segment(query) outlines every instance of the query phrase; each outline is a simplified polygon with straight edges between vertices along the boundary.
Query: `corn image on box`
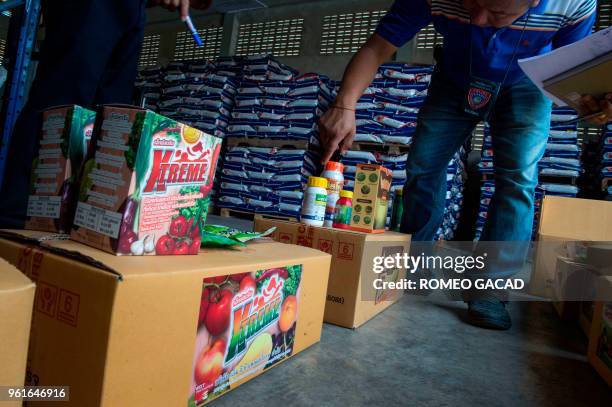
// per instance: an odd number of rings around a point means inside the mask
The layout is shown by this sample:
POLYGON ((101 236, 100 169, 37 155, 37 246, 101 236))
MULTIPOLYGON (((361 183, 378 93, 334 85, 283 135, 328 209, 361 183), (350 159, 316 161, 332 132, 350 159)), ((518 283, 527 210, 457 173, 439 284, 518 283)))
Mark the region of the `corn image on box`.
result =
POLYGON ((87 153, 88 145, 92 135, 96 112, 75 105, 50 108, 43 112, 43 122, 40 136, 38 156, 33 160, 30 184, 30 194, 28 199, 26 229, 46 231, 60 233, 69 233, 72 224, 77 196, 79 170, 87 153))
POLYGON ((351 229, 363 232, 376 233, 384 233, 388 206, 389 193, 392 177, 391 171, 381 165, 358 164, 355 178, 355 182, 352 215, 350 225, 351 229))
POLYGON ((196 255, 200 247, 202 228, 206 219, 215 170, 221 146, 220 139, 155 113, 135 107, 117 106, 104 106, 92 139, 92 148, 83 169, 71 238, 78 241, 118 255, 196 255))

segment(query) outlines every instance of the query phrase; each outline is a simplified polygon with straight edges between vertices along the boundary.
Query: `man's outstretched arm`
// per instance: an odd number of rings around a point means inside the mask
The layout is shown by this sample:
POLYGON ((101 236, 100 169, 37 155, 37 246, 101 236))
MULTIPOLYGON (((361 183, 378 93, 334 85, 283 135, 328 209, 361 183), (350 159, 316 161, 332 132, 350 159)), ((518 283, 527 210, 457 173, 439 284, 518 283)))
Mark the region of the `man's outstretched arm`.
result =
POLYGON ((340 89, 336 99, 332 106, 321 119, 319 125, 323 149, 322 162, 326 163, 338 149, 342 152, 346 151, 351 145, 356 132, 355 117, 355 107, 357 102, 372 81, 379 66, 390 58, 396 52, 397 48, 378 34, 374 34, 353 57, 345 71, 340 89))

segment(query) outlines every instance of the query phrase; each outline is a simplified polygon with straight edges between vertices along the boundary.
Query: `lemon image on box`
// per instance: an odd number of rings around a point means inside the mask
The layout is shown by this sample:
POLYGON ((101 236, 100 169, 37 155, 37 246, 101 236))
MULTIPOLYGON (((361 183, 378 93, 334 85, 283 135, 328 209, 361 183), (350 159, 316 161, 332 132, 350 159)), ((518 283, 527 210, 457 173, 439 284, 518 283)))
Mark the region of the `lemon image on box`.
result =
POLYGON ((184 126, 186 127, 183 127, 182 135, 185 142, 189 144, 193 144, 197 143, 200 139, 201 135, 201 132, 194 128, 188 127, 184 126))

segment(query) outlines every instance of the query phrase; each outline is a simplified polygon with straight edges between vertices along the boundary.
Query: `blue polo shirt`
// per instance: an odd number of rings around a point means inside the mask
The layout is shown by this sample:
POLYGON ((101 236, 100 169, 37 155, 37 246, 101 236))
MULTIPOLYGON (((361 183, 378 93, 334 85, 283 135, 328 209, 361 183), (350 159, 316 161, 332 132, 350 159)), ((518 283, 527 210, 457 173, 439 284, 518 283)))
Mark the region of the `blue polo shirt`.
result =
POLYGON ((510 62, 510 70, 504 85, 512 84, 525 76, 517 63, 518 59, 544 54, 553 49, 572 43, 585 37, 590 34, 596 17, 597 0, 541 0, 539 5, 531 9, 511 25, 503 28, 471 26, 469 12, 463 6, 463 0, 396 0, 387 14, 381 21, 375 32, 397 47, 401 47, 409 41, 423 28, 433 21, 435 29, 444 37, 443 50, 443 69, 458 85, 464 87, 469 83, 470 47, 470 37, 472 41, 472 71, 473 75, 494 81, 501 81, 510 62), (511 63, 512 55, 518 42, 517 55, 511 63), (524 25, 525 29, 521 40, 521 33, 524 25))

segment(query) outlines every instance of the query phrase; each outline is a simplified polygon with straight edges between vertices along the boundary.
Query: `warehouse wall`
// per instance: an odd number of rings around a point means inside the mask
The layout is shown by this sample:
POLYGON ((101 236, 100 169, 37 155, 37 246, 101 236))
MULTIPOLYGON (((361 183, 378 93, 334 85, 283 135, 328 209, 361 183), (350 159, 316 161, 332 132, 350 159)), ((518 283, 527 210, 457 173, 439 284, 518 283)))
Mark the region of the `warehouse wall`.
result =
MULTIPOLYGON (((223 27, 223 38, 220 55, 235 55, 240 25, 291 19, 303 19, 302 39, 298 56, 279 56, 279 60, 304 72, 316 72, 326 74, 335 79, 340 79, 343 71, 354 52, 348 52, 321 55, 321 36, 323 28, 324 16, 371 11, 387 11, 393 1, 389 0, 364 1, 360 0, 331 0, 278 6, 236 13, 207 15, 200 13, 193 13, 194 23, 199 30, 214 27, 223 27)), ((146 29, 146 35, 160 34, 159 57, 160 63, 164 64, 173 59, 177 33, 185 31, 183 24, 171 14, 158 9, 149 10, 149 23, 146 29)), ((414 40, 398 52, 396 59, 409 62, 424 63, 432 63, 432 51, 417 48, 414 40)))
POLYGON ((326 74, 335 79, 340 79, 344 68, 353 54, 348 53, 333 55, 320 55, 320 47, 323 18, 328 15, 359 12, 363 11, 386 10, 391 6, 392 0, 356 1, 338 0, 319 3, 278 7, 253 11, 236 15, 240 24, 283 19, 288 18, 304 18, 304 28, 300 55, 293 57, 279 57, 279 60, 304 72, 316 72, 326 74))

